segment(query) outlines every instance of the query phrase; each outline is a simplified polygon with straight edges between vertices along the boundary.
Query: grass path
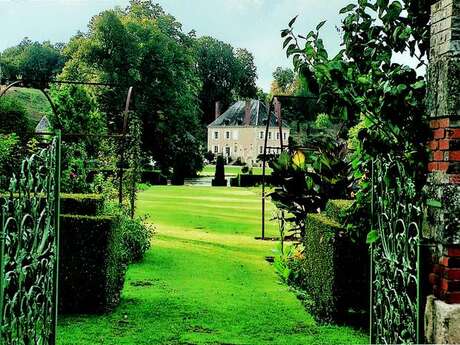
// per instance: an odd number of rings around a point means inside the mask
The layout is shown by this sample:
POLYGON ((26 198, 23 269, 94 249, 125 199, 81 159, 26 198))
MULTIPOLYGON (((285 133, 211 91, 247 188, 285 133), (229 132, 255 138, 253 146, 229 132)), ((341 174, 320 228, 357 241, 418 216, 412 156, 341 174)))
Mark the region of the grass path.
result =
MULTIPOLYGON (((142 263, 130 266, 121 304, 112 314, 101 316, 72 316, 61 318, 59 326, 58 344, 221 344, 324 344, 367 343, 364 335, 349 328, 336 326, 318 326, 296 298, 284 285, 278 283, 273 267, 263 259, 271 253, 274 243, 257 241, 253 239, 260 229, 259 219, 260 199, 253 191, 244 189, 200 187, 180 187, 158 186, 142 192, 139 198, 139 212, 148 215, 157 228, 153 246, 142 263)), ((268 227, 268 235, 277 235, 273 224, 268 227)))

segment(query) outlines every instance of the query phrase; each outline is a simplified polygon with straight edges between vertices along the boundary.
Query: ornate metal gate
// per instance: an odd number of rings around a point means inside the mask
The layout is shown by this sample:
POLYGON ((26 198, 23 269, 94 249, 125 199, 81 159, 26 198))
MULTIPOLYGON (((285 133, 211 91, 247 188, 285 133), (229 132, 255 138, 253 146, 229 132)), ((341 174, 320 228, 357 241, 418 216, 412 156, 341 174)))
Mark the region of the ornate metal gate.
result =
POLYGON ((373 162, 372 218, 375 224, 373 232, 376 239, 371 248, 371 329, 370 333, 371 343, 386 344, 397 344, 420 343, 421 339, 420 314, 420 249, 422 213, 421 201, 417 199, 417 195, 414 183, 414 175, 404 169, 404 165, 399 161, 387 158, 373 162))
POLYGON ((0 343, 7 345, 42 345, 55 344, 57 313, 57 296, 59 221, 60 161, 60 133, 56 134, 46 148, 22 161, 19 175, 10 179, 9 193, 1 197, 0 286, 0 343))

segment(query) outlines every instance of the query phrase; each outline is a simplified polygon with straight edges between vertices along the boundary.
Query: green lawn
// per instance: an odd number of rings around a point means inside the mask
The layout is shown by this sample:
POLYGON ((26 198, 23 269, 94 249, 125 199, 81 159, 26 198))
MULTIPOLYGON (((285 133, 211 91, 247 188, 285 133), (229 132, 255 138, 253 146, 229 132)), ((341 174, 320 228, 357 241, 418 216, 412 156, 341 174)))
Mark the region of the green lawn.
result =
POLYGON ((45 96, 40 90, 36 89, 17 87, 13 87, 6 93, 4 97, 9 97, 13 98, 19 102, 26 110, 29 118, 34 126, 39 122, 42 116, 51 114, 51 106, 45 96))
MULTIPOLYGON (((225 173, 228 177, 229 176, 233 175, 234 176, 238 175, 241 171, 242 166, 238 166, 226 165, 225 168, 225 173)), ((206 165, 203 169, 199 174, 201 176, 214 176, 215 170, 215 165, 206 165)), ((260 167, 253 167, 252 170, 253 170, 253 174, 258 175, 262 175, 262 168, 260 167)), ((266 173, 267 175, 271 174, 272 170, 272 169, 267 166, 266 169, 266 173)))
MULTIPOLYGON (((131 266, 128 272, 121 304, 112 314, 100 316, 69 316, 59 318, 58 344, 114 344, 343 344, 347 343, 362 344, 368 342, 365 335, 346 327, 317 325, 291 291, 284 285, 279 283, 273 267, 264 260, 265 256, 271 254, 275 243, 254 240, 260 229, 260 200, 253 189, 157 186, 140 193, 139 200, 139 213, 148 215, 157 228, 152 248, 142 263, 131 266)), ((268 235, 276 235, 275 225, 268 225, 268 235)))

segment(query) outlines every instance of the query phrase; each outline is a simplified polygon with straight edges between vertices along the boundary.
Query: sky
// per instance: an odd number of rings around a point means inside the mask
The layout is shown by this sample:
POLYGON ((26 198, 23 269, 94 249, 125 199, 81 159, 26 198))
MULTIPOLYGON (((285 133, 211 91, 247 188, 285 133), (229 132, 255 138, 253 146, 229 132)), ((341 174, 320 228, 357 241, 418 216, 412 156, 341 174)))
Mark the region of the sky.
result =
MULTIPOLYGON (((198 36, 211 36, 231 44, 236 48, 246 48, 254 54, 259 77, 257 84, 267 92, 270 87, 273 72, 277 66, 287 67, 292 65, 282 49, 280 32, 294 16, 299 15, 295 26, 297 33, 306 33, 314 28, 322 20, 328 21, 321 31, 326 47, 331 54, 338 52, 340 39, 336 26, 340 25, 339 10, 351 1, 349 0, 156 0, 166 11, 176 17, 183 25, 184 33, 194 29, 198 36)), ((0 51, 19 43, 25 36, 35 41, 67 42, 77 31, 85 31, 90 18, 104 10, 117 6, 126 7, 128 0, 0 0, 0 51)))

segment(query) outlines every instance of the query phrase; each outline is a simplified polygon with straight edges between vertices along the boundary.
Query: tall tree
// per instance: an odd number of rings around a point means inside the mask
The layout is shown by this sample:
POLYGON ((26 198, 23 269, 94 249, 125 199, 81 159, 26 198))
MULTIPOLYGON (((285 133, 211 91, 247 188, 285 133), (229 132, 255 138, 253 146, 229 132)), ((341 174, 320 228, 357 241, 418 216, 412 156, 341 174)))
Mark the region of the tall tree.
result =
POLYGON ((239 49, 235 50, 231 45, 218 40, 214 38, 206 36, 196 39, 196 52, 199 76, 202 82, 202 86, 200 94, 201 109, 203 113, 202 121, 208 125, 214 118, 214 105, 216 101, 220 101, 224 108, 228 106, 234 101, 239 98, 251 98, 256 97, 257 93, 256 81, 257 77, 257 72, 253 56, 247 49, 239 49))
POLYGON ((26 37, 16 46, 8 48, 1 54, 0 64, 2 69, 3 79, 14 80, 19 78, 30 80, 45 81, 53 78, 56 74, 60 72, 64 64, 64 58, 61 53, 63 44, 51 44, 48 40, 42 43, 38 42, 33 42, 26 37))
MULTIPOLYGON (((191 38, 180 31, 181 25, 171 16, 167 15, 151 1, 131 1, 126 10, 113 10, 105 11, 91 19, 88 33, 78 35, 72 39, 67 50, 70 59, 65 68, 84 80, 100 81, 115 84, 114 88, 100 89, 97 93, 97 101, 101 110, 106 114, 112 129, 119 130, 122 122, 121 114, 128 86, 134 86, 133 108, 143 121, 143 149, 151 153, 154 159, 167 171, 177 159, 185 159, 182 152, 187 151, 200 152, 199 143, 197 139, 200 134, 199 121, 198 94, 200 82, 196 73, 191 38), (187 138, 187 140, 180 140, 176 138, 187 138)), ((190 170, 200 168, 201 158, 189 154, 190 159, 197 159, 196 164, 189 164, 190 170)), ((186 175, 195 171, 185 171, 186 175)))

